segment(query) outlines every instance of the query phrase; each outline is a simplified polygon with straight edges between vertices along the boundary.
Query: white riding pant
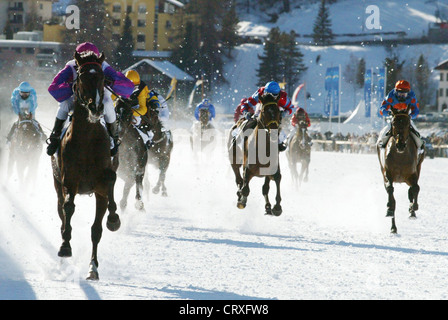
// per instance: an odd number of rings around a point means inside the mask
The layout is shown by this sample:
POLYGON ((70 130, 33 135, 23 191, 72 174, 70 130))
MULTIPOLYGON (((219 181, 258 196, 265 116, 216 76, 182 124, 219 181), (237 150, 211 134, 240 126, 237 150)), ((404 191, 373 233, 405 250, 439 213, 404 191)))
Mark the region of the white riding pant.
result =
MULTIPOLYGON (((113 103, 111 96, 111 92, 105 89, 103 98, 104 112, 104 118, 107 123, 112 123, 116 121, 116 115, 113 103)), ((56 117, 61 120, 66 120, 69 114, 74 108, 74 99, 72 95, 71 97, 64 101, 59 103, 59 106, 56 117)))

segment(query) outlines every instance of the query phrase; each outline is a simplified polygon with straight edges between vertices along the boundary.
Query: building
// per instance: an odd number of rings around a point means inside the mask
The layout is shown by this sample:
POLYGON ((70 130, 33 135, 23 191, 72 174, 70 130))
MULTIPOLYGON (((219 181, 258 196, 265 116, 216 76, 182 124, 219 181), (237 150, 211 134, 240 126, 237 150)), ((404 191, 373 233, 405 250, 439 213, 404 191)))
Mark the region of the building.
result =
POLYGON ((439 71, 440 76, 439 80, 439 84, 437 94, 437 111, 440 112, 445 111, 443 110, 448 110, 448 60, 446 60, 442 62, 434 69, 439 71))
POLYGON ((34 14, 37 17, 38 21, 43 22, 52 18, 52 7, 54 0, 18 0, 14 1, 6 0, 0 0, 0 30, 3 31, 8 22, 13 33, 24 30, 27 24, 34 14))
POLYGON ((121 37, 126 16, 128 13, 132 23, 132 31, 135 44, 134 50, 149 51, 162 51, 171 50, 177 46, 175 39, 176 33, 173 31, 180 28, 182 14, 185 5, 181 2, 177 0, 105 0, 106 7, 111 17, 113 37, 117 42, 121 37))

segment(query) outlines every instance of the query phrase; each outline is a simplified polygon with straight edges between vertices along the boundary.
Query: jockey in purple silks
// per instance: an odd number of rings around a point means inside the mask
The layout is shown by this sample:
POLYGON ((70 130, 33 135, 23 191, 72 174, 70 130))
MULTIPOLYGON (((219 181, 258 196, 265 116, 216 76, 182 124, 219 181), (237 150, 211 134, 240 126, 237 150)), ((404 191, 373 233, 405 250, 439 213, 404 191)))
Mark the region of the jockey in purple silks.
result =
MULTIPOLYGON (((59 146, 63 126, 68 116, 69 112, 73 110, 74 105, 73 92, 73 84, 76 80, 77 76, 76 63, 74 59, 67 63, 65 67, 56 75, 48 89, 49 93, 59 102, 59 105, 53 130, 49 138, 50 142, 47 148, 47 155, 53 155, 59 146)), ((103 62, 102 67, 105 77, 105 84, 111 88, 113 92, 128 99, 134 89, 133 83, 120 72, 113 69, 107 62, 103 62)), ((112 98, 110 90, 105 90, 103 99, 104 109, 104 117, 110 136, 114 139, 115 147, 112 152, 113 156, 117 151, 118 131, 118 126, 112 98)), ((76 51, 79 54, 91 52, 100 57, 99 49, 92 43, 86 42, 77 46, 76 51)))

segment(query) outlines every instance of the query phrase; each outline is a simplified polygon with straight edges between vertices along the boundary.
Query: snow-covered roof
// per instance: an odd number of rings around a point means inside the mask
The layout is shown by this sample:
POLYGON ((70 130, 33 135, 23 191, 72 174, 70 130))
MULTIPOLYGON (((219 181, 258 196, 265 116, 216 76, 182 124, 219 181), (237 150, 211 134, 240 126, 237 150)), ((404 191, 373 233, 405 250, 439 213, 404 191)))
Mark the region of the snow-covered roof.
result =
POLYGON ((164 60, 165 61, 156 61, 148 59, 144 59, 131 66, 124 70, 125 73, 129 70, 134 69, 145 63, 148 64, 162 73, 166 75, 171 78, 175 78, 179 81, 194 81, 194 78, 180 69, 176 66, 168 61, 164 60))
POLYGON ((166 0, 166 2, 170 3, 178 7, 183 8, 184 6, 184 4, 179 1, 175 0, 166 0))
POLYGON ((442 61, 439 65, 435 67, 435 70, 448 70, 448 60, 444 60, 446 61, 442 61))

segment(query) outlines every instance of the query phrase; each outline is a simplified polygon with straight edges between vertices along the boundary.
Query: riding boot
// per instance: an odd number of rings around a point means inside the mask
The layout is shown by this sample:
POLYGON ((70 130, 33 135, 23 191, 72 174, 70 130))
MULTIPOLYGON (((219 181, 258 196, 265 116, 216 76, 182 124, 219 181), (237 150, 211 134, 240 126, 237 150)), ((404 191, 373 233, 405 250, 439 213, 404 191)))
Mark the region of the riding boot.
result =
POLYGON ((52 131, 48 140, 50 141, 48 146, 47 149, 47 153, 50 157, 51 156, 56 152, 59 146, 60 142, 60 137, 62 133, 63 126, 65 122, 65 120, 63 120, 56 118, 53 130, 52 131))
POLYGON ((111 150, 111 157, 113 157, 117 154, 119 145, 120 145, 119 134, 119 125, 118 121, 114 121, 113 123, 106 123, 109 135, 113 140, 114 145, 112 149, 111 150))
POLYGON ((283 142, 281 142, 280 144, 279 142, 278 149, 279 147, 279 152, 282 152, 286 150, 287 149, 287 145, 283 142))

